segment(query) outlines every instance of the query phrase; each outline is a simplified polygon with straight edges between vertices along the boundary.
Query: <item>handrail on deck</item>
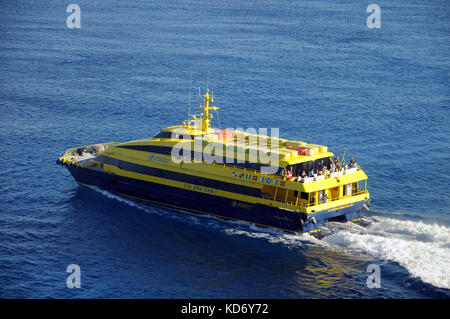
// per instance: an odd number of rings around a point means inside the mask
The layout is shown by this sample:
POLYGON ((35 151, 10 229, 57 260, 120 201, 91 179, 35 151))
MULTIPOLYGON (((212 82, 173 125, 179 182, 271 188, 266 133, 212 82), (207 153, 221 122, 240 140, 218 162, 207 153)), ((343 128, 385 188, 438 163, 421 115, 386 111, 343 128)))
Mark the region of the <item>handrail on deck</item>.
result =
POLYGON ((85 148, 87 149, 94 146, 99 145, 103 145, 104 149, 100 150, 95 153, 90 153, 98 155, 100 154, 111 145, 118 144, 115 142, 109 142, 107 143, 101 143, 82 146, 74 147, 67 149, 63 156, 62 156, 58 158, 61 162, 66 163, 74 164, 78 165, 80 158, 78 151, 81 148, 85 148))
POLYGON ((327 203, 339 200, 346 198, 349 198, 354 196, 363 194, 368 193, 368 189, 366 189, 355 192, 350 193, 352 194, 341 196, 343 197, 337 197, 329 198, 326 202, 322 199, 317 203, 313 203, 307 202, 309 203, 299 202, 298 200, 299 196, 297 196, 297 200, 294 202, 295 201, 290 201, 278 200, 274 198, 270 200, 285 204, 287 206, 291 206, 296 209, 300 207, 311 207, 316 206, 327 203))

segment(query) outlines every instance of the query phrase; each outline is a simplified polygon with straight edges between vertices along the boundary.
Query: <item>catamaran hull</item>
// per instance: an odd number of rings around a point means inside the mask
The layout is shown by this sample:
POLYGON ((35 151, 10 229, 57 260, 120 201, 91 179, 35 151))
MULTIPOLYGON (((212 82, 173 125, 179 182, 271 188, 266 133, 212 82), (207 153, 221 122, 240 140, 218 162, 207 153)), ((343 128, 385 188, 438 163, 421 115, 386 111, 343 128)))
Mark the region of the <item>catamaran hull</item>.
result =
POLYGON ((305 214, 260 204, 244 202, 209 194, 131 178, 104 172, 99 170, 72 165, 66 166, 76 181, 81 184, 96 186, 118 194, 156 204, 203 214, 207 214, 227 219, 244 221, 266 227, 272 227, 291 232, 313 232, 320 229, 325 222, 330 219, 343 219, 347 221, 355 220, 365 216, 365 210, 362 206, 368 201, 360 201, 344 207, 331 210, 318 211, 312 214, 305 214))

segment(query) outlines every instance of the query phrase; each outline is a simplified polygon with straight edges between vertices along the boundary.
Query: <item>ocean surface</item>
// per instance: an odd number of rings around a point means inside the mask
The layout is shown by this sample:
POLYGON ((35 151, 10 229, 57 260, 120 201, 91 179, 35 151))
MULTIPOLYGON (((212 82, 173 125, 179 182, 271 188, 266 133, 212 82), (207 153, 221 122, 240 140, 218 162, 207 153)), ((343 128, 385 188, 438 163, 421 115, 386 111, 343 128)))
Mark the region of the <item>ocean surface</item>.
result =
POLYGON ((450 298, 450 100, 449 83, 450 57, 449 1, 377 1, 381 11, 381 28, 369 29, 366 24, 368 1, 324 1, 264 0, 196 1, 190 0, 148 1, 72 0, 26 1, 2 1, 0 23, 0 298, 450 298), (180 123, 186 118, 191 94, 191 112, 197 111, 201 101, 197 88, 213 90, 222 128, 280 128, 280 136, 328 146, 332 153, 354 157, 369 176, 372 223, 366 227, 353 224, 332 224, 330 233, 321 240, 308 235, 296 235, 145 204, 95 188, 78 186, 67 170, 54 162, 69 147, 101 142, 134 140, 155 135, 163 127, 180 123), (81 8, 81 29, 68 29, 66 7, 73 2, 81 8), (81 269, 81 288, 68 289, 66 268, 76 263, 81 269), (380 288, 368 288, 371 265, 379 266, 380 288))

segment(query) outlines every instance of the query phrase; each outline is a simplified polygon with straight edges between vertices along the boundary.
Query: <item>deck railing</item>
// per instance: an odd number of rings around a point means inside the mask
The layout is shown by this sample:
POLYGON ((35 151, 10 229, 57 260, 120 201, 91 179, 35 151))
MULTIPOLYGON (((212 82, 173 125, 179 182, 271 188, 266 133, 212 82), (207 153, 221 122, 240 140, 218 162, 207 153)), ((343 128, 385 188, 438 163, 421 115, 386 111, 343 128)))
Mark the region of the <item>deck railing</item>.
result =
POLYGON ((104 149, 105 149, 112 145, 117 144, 116 142, 111 142, 107 143, 96 144, 81 146, 70 148, 65 152, 63 156, 59 157, 58 160, 62 163, 74 164, 78 164, 79 162, 80 161, 94 157, 99 155, 104 150, 100 150, 95 153, 86 153, 90 155, 90 156, 86 155, 82 156, 83 155, 79 155, 78 150, 83 148, 88 149, 98 145, 103 145, 104 149))

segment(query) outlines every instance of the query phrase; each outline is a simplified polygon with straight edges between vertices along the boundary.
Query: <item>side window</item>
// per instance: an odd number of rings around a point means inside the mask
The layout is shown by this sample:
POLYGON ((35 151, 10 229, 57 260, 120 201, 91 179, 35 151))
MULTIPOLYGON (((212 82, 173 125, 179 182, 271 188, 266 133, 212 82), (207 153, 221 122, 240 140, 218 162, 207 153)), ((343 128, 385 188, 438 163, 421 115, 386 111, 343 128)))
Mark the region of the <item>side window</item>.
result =
POLYGON ((346 196, 351 195, 352 191, 352 184, 346 184, 345 186, 344 184, 343 191, 343 196, 346 196))
POLYGON ((310 199, 310 203, 314 203, 315 202, 316 192, 311 192, 310 195, 311 193, 310 199))
POLYGON ((169 138, 171 137, 171 133, 169 132, 161 131, 161 132, 154 136, 154 138, 169 138))

